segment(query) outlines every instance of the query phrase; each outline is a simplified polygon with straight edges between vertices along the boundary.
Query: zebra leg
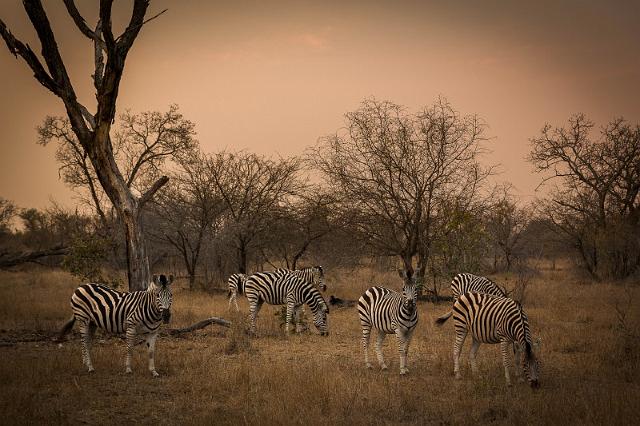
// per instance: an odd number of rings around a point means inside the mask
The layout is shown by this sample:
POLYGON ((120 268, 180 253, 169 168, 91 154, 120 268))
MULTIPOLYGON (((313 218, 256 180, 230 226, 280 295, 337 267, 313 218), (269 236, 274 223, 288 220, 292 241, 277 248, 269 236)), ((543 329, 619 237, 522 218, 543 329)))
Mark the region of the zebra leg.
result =
POLYGON ((386 335, 383 331, 379 330, 376 342, 376 353, 379 364, 382 370, 386 370, 388 368, 384 361, 383 353, 382 352, 382 344, 386 336, 386 335))
POLYGON ((263 302, 259 299, 255 299, 257 300, 249 300, 250 304, 249 308, 250 312, 250 332, 251 334, 255 334, 256 330, 256 326, 257 316, 261 308, 263 302))
POLYGON ((234 292, 232 296, 233 297, 233 301, 235 306, 236 312, 239 312, 239 309, 237 301, 237 292, 234 292))
POLYGON ((90 358, 91 339, 96 327, 89 321, 81 321, 79 329, 82 337, 81 339, 83 364, 86 366, 89 372, 93 372, 94 368, 92 365, 91 356, 90 358))
POLYGON ((371 330, 371 326, 369 323, 365 323, 361 321, 362 327, 362 343, 364 352, 366 369, 367 368, 372 370, 372 366, 369 360, 368 348, 369 344, 371 330))
POLYGON ((300 333, 304 331, 300 320, 302 307, 298 306, 299 307, 294 308, 294 312, 293 317, 294 315, 295 329, 296 333, 300 333))
POLYGON ((135 345, 136 331, 135 326, 129 325, 126 329, 126 360, 125 364, 127 369, 125 370, 127 374, 132 374, 131 363, 133 349, 135 345))
POLYGON ((511 386, 511 382, 509 370, 511 366, 511 362, 510 357, 509 350, 511 346, 509 341, 502 341, 500 345, 502 356, 503 364, 505 371, 505 377, 507 386, 511 386))
POLYGON ((453 351, 454 369, 455 379, 461 379, 462 377, 460 373, 459 361, 462 348, 468 331, 464 328, 456 328, 455 330, 456 334, 453 351))
POLYGON ((155 368, 155 346, 157 338, 157 332, 151 334, 146 337, 146 344, 148 349, 149 363, 148 368, 154 378, 159 376, 155 368))
POLYGON ((232 304, 233 303, 235 303, 236 309, 237 312, 238 310, 238 308, 235 295, 235 291, 231 290, 231 292, 228 303, 228 309, 230 312, 232 304))
MULTIPOLYGON (((286 315, 285 333, 288 335, 290 331, 290 325, 292 321, 292 319, 294 315, 294 311, 296 310, 295 305, 293 300, 288 300, 287 302, 286 315)), ((296 332, 297 330, 297 317, 296 319, 296 332)))
POLYGON ((408 368, 406 367, 407 351, 409 341, 410 337, 408 332, 404 332, 399 329, 396 329, 396 333, 400 363, 400 374, 403 375, 409 372, 408 368))
POLYGON ((519 382, 523 382, 526 380, 525 379, 520 368, 522 367, 522 363, 523 361, 521 357, 522 353, 520 345, 516 343, 514 343, 514 355, 515 375, 518 381, 519 382))
POLYGON ((473 338, 471 347, 469 355, 469 359, 471 367, 472 372, 473 376, 478 374, 478 369, 476 360, 477 352, 480 346, 480 342, 474 338, 473 338))

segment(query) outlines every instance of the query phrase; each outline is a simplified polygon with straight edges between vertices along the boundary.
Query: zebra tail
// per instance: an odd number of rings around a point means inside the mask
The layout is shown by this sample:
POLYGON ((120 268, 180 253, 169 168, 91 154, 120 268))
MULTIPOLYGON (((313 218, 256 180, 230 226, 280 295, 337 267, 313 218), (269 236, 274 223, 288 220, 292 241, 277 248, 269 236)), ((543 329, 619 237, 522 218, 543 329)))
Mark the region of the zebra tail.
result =
POLYGON ((70 332, 74 325, 76 320, 75 316, 73 316, 70 320, 66 322, 60 331, 56 340, 57 342, 61 342, 64 338, 66 334, 70 332))
POLYGON ((438 326, 442 326, 452 315, 453 311, 449 311, 448 313, 436 319, 435 324, 438 326))

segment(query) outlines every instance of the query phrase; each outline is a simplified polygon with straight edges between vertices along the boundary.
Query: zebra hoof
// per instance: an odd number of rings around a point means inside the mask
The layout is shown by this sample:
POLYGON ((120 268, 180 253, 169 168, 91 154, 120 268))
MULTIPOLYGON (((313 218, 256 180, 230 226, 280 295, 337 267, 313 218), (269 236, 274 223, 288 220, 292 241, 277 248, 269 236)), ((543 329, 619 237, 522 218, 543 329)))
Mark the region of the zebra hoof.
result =
POLYGON ((128 374, 132 374, 132 369, 128 367, 127 366, 125 373, 128 374))
POLYGON ((405 375, 410 371, 407 369, 401 369, 400 371, 400 375, 405 375))
POLYGON ((93 373, 95 370, 93 367, 88 367, 88 373, 93 373))
POLYGON ((160 376, 158 372, 156 370, 152 370, 151 373, 154 378, 156 378, 160 376))
POLYGON ((383 364, 379 367, 381 367, 381 370, 387 370, 388 368, 389 367, 385 364, 383 364))
POLYGON ((373 369, 373 368, 372 364, 368 363, 366 363, 366 368, 369 369, 373 369))
POLYGON ((462 376, 458 373, 456 373, 455 376, 455 380, 461 380, 462 378, 462 376))

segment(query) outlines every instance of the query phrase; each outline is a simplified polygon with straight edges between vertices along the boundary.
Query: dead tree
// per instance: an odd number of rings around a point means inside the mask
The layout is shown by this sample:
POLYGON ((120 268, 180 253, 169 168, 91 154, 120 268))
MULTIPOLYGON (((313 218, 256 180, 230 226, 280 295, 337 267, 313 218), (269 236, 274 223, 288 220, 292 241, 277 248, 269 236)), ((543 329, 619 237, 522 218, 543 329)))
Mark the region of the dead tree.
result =
POLYGON ((82 34, 93 42, 95 54, 95 71, 92 77, 96 93, 97 104, 96 113, 92 114, 78 99, 60 52, 46 12, 40 0, 24 0, 24 7, 41 43, 43 63, 29 46, 14 37, 1 19, 0 32, 10 52, 22 58, 32 70, 36 79, 63 102, 74 133, 96 172, 99 182, 118 213, 125 229, 129 286, 130 290, 144 289, 150 280, 149 265, 140 216, 141 209, 168 180, 166 176, 159 177, 139 198, 133 194, 116 163, 110 133, 116 112, 116 101, 127 55, 145 21, 149 0, 135 0, 130 20, 124 32, 117 37, 113 34, 111 17, 113 0, 100 0, 98 23, 94 30, 89 27, 72 0, 64 0, 67 11, 82 34))

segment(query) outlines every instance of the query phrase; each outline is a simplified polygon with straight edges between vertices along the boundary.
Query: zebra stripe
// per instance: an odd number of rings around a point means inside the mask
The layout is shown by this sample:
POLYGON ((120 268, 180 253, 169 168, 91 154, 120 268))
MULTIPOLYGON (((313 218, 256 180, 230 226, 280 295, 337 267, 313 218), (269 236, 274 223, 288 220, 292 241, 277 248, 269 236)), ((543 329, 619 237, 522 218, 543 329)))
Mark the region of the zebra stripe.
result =
POLYGON ((246 281, 248 277, 247 275, 239 273, 231 275, 228 280, 228 289, 229 303, 228 308, 230 311, 232 302, 235 304, 236 311, 239 311, 237 300, 237 295, 240 294, 240 295, 244 294, 244 289, 246 281))
MULTIPOLYGON (((538 362, 533 352, 531 336, 527 317, 520 304, 509 298, 477 293, 466 293, 459 296, 453 306, 453 315, 456 336, 453 353, 455 378, 460 380, 459 361, 462 346, 467 335, 470 331, 473 339, 470 354, 470 361, 473 374, 477 373, 476 354, 481 343, 494 344, 500 343, 503 363, 507 385, 511 385, 509 370, 511 363, 508 350, 513 342, 516 349, 516 364, 520 358, 520 352, 524 352, 522 366, 527 380, 532 387, 538 387, 538 362)), ((442 325, 446 319, 436 321, 438 325, 442 325)), ((516 376, 520 377, 520 370, 516 367, 516 376)))
POLYGON ((482 276, 478 276, 470 273, 459 273, 452 279, 451 288, 454 299, 456 299, 462 294, 471 292, 488 294, 501 297, 505 297, 507 296, 504 290, 488 278, 482 276))
MULTIPOLYGON (((458 273, 453 279, 451 283, 451 290, 455 302, 461 294, 473 292, 487 294, 502 297, 507 297, 506 292, 494 282, 487 278, 482 276, 478 276, 470 273, 458 273)), ((437 321, 446 320, 454 313, 450 311, 438 318, 437 321)))
POLYGON ((371 329, 374 328, 378 330, 376 345, 376 353, 381 369, 387 369, 382 352, 381 347, 386 334, 394 333, 397 337, 398 349, 400 357, 400 375, 408 373, 406 359, 410 342, 418 320, 416 305, 417 295, 415 279, 411 277, 411 272, 400 271, 400 275, 404 281, 402 294, 384 287, 371 287, 358 299, 358 310, 362 331, 362 342, 365 358, 365 364, 367 368, 373 368, 369 362, 368 349, 371 329))
POLYGON ((111 333, 126 333, 127 354, 126 359, 126 372, 131 374, 131 357, 137 334, 143 334, 147 344, 149 356, 149 369, 154 377, 159 376, 155 368, 155 344, 160 326, 162 322, 168 323, 171 315, 172 294, 170 286, 173 280, 173 276, 154 276, 154 280, 145 291, 125 292, 119 292, 100 284, 90 283, 79 286, 74 292, 71 298, 71 305, 74 317, 66 323, 61 332, 61 337, 73 327, 75 320, 79 322, 82 339, 82 350, 83 364, 87 367, 89 372, 94 371, 90 355, 91 339, 97 327, 111 333))
POLYGON ((324 281, 324 272, 322 266, 314 266, 296 270, 291 270, 284 268, 279 268, 275 271, 284 271, 295 274, 304 280, 308 282, 312 282, 317 288, 323 292, 327 291, 327 287, 324 281))
POLYGON ((314 286, 313 282, 304 279, 302 275, 292 271, 281 269, 271 272, 259 272, 252 275, 247 279, 245 286, 245 294, 249 302, 250 320, 250 331, 255 334, 257 316, 264 302, 273 305, 287 305, 286 332, 288 332, 293 315, 297 329, 299 317, 299 309, 303 304, 307 304, 311 310, 314 318, 314 324, 322 336, 328 335, 327 324, 327 315, 329 309, 319 290, 314 286))

